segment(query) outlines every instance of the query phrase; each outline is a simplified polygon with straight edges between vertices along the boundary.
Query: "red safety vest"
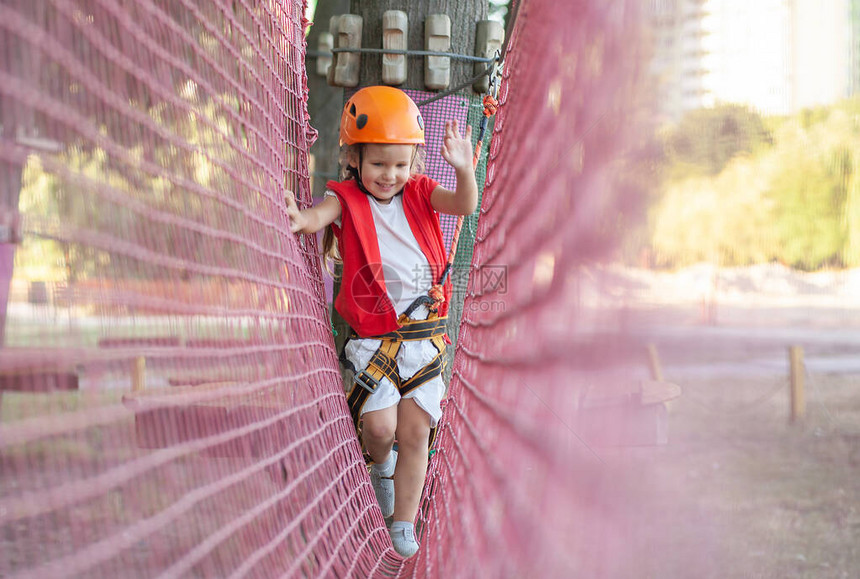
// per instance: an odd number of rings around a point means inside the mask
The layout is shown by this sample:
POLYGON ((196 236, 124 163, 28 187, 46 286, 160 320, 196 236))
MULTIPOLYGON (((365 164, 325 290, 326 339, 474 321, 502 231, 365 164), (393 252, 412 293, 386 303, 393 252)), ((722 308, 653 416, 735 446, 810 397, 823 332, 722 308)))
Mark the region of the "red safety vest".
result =
MULTIPOLYGON (((339 292, 334 303, 336 309, 353 330, 361 337, 380 335, 400 328, 396 313, 386 290, 378 242, 369 200, 353 179, 341 182, 329 181, 326 186, 337 195, 341 206, 341 227, 332 224, 343 263, 343 270, 339 292)), ((439 280, 447 259, 438 215, 430 203, 430 195, 439 184, 428 176, 418 175, 408 181, 402 193, 405 215, 420 248, 430 265, 434 283, 439 280)), ((438 315, 446 316, 451 295, 451 278, 445 284, 445 303, 440 306, 438 315)))

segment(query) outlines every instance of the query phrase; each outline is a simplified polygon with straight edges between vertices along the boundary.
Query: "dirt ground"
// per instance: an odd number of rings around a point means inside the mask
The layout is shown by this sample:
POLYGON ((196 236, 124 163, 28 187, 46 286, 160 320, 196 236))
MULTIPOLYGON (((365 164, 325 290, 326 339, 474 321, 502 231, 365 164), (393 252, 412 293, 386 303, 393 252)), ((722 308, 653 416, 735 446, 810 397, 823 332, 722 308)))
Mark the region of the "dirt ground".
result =
POLYGON ((625 557, 629 557, 618 576, 665 578, 707 578, 838 579, 860 577, 860 327, 839 311, 827 312, 783 308, 778 316, 739 310, 723 311, 714 326, 704 323, 693 309, 659 316, 673 324, 646 324, 640 338, 658 346, 666 380, 682 385, 683 395, 669 406, 669 443, 661 447, 601 450, 606 461, 634 468, 636 476, 627 478, 632 507, 631 529, 625 557), (788 346, 804 348, 806 412, 802 420, 790 423, 788 346))
MULTIPOLYGON (((720 304, 712 317, 692 298, 685 307, 619 308, 612 323, 639 346, 655 344, 666 380, 680 385, 683 394, 670 405, 666 446, 595 449, 607 464, 629 470, 610 482, 623 491, 606 495, 624 499, 612 507, 626 528, 618 559, 604 576, 621 579, 752 578, 775 579, 846 579, 860 576, 860 306, 833 307, 842 297, 836 296, 828 306, 800 300, 793 307, 756 305, 720 304), (806 414, 801 421, 789 423, 789 390, 788 347, 802 346, 805 363, 806 414)), ((653 289, 647 297, 663 295, 653 289)))

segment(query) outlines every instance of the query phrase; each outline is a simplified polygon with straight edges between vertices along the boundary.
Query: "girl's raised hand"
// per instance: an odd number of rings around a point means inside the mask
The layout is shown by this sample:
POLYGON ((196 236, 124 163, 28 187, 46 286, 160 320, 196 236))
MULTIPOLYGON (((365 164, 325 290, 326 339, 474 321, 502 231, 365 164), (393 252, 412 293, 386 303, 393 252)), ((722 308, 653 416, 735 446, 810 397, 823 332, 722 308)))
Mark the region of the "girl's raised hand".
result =
POLYGON ((456 170, 467 170, 472 171, 472 161, 473 155, 471 139, 472 128, 469 124, 466 127, 465 135, 460 135, 458 124, 456 120, 446 121, 445 128, 445 133, 441 150, 442 157, 456 170))

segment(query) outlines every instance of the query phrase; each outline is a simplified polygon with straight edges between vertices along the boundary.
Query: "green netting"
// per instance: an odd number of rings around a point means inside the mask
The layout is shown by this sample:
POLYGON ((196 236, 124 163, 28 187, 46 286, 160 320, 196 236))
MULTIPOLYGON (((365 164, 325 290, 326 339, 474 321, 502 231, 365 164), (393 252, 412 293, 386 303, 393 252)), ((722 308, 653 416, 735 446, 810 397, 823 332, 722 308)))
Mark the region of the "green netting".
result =
MULTIPOLYGON (((448 350, 448 363, 446 367, 445 376, 446 384, 450 377, 454 353, 461 320, 466 289, 468 284, 477 226, 486 176, 487 159, 491 139, 494 117, 489 118, 484 136, 481 153, 476 169, 476 177, 479 193, 479 209, 471 215, 465 217, 459 240, 453 268, 453 294, 448 316, 448 333, 452 341, 452 346, 448 350)), ((483 97, 479 95, 471 95, 468 99, 467 121, 473 130, 473 146, 477 145, 480 124, 483 117, 483 97)), ((465 101, 467 97, 458 97, 465 101)))

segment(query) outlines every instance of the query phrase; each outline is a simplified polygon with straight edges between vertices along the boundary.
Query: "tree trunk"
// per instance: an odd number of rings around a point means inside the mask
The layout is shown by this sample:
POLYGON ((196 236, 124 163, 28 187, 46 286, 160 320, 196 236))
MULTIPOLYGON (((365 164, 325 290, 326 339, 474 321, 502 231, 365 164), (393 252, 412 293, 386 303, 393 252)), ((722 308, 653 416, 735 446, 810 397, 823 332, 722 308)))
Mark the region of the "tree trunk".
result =
MULTIPOLYGON (((18 214, 18 204, 21 186, 22 166, 6 162, 0 162, 0 221, 8 230, 10 236, 18 214)), ((4 234, 4 238, 0 239, 0 347, 4 346, 5 340, 6 318, 11 281, 14 269, 15 243, 4 234)))
MULTIPOLYGON (((487 19, 488 0, 350 0, 350 12, 363 17, 362 48, 382 48, 382 14, 388 10, 400 10, 406 13, 408 18, 408 50, 424 50, 424 23, 427 15, 445 13, 451 18, 451 47, 449 52, 460 54, 474 55, 476 21, 487 19)), ((381 85, 382 55, 364 53, 361 58, 359 86, 381 85)), ((407 81, 398 88, 424 90, 424 57, 409 56, 407 60, 407 81)), ((474 62, 451 60, 451 88, 473 77, 474 62)))
MULTIPOLYGON (((320 197, 324 194, 326 180, 338 178, 339 122, 343 104, 343 88, 328 86, 326 77, 316 74, 316 58, 306 58, 309 91, 308 108, 311 124, 320 134, 310 151, 313 159, 311 181, 313 196, 320 197)), ((310 29, 307 40, 308 50, 317 50, 319 33, 328 33, 330 16, 346 13, 349 7, 349 0, 327 0, 318 2, 314 17, 314 24, 310 29)))
MULTIPOLYGON (((0 224, 4 229, 0 242, 0 348, 5 345, 6 320, 16 247, 13 230, 18 222, 19 200, 22 183, 23 164, 3 158, 0 162, 0 224)), ((36 137, 45 136, 44 127, 37 126, 35 110, 27 103, 14 97, 0 95, 0 139, 10 143, 16 143, 19 136, 36 137)), ((0 70, 11 75, 13 79, 26 79, 38 87, 42 65, 42 54, 27 42, 15 43, 9 37, 0 48, 0 70)), ((25 13, 27 6, 23 0, 19 0, 13 10, 25 13)), ((30 5, 28 9, 39 11, 42 7, 30 5)))

